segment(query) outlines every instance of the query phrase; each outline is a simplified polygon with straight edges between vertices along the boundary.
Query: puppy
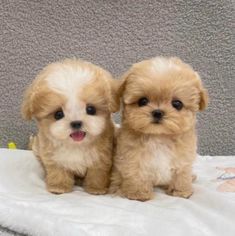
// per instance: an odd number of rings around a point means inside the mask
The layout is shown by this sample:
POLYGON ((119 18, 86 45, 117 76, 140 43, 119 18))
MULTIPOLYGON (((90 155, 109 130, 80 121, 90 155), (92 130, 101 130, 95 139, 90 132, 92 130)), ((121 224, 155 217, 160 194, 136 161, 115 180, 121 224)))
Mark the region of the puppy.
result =
POLYGON ((59 194, 72 191, 75 179, 76 175, 82 179, 85 191, 94 194, 105 194, 109 185, 110 171, 112 159, 114 127, 111 117, 111 113, 116 111, 118 108, 114 93, 115 84, 110 73, 99 67, 90 63, 84 61, 72 59, 67 60, 48 65, 36 78, 26 92, 22 106, 22 114, 25 119, 29 120, 35 118, 38 128, 38 133, 31 141, 32 149, 41 162, 46 172, 46 185, 49 192, 59 194))
POLYGON ((153 198, 153 186, 164 186, 168 194, 175 196, 187 198, 191 196, 193 192, 192 185, 192 163, 196 156, 196 136, 195 132, 196 112, 204 110, 207 105, 207 91, 204 89, 199 76, 191 67, 177 58, 167 58, 157 57, 133 65, 128 72, 124 75, 122 84, 119 92, 122 97, 122 103, 123 107, 122 116, 122 125, 117 135, 113 172, 111 180, 110 192, 119 194, 130 199, 144 201, 153 198))

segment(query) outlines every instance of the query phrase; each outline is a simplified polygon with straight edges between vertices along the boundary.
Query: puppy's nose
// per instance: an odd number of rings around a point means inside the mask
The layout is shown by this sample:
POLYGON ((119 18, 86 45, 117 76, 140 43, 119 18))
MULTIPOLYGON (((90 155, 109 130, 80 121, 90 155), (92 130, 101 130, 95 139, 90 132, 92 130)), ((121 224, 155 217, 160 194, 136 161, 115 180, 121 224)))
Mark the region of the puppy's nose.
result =
POLYGON ((80 121, 74 121, 70 123, 71 127, 74 129, 80 129, 82 125, 82 122, 80 121))
POLYGON ((159 121, 163 118, 164 114, 164 111, 158 109, 153 111, 152 110, 152 115, 155 121, 159 121))

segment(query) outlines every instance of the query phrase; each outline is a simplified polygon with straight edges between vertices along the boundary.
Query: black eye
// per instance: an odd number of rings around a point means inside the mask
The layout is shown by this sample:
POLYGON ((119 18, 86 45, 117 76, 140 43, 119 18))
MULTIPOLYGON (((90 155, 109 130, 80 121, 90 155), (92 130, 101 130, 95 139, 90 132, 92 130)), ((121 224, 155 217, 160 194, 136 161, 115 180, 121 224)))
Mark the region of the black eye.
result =
POLYGON ((149 102, 148 98, 144 97, 143 97, 138 100, 138 104, 141 108, 141 106, 146 106, 149 102))
POLYGON ((54 116, 55 120, 59 120, 63 118, 64 116, 64 114, 62 110, 59 110, 55 112, 54 116))
POLYGON ((86 111, 88 115, 95 115, 96 113, 96 108, 94 106, 90 105, 89 104, 86 108, 86 111))
POLYGON ((173 100, 172 103, 172 105, 175 109, 180 110, 183 108, 183 103, 179 100, 173 100))

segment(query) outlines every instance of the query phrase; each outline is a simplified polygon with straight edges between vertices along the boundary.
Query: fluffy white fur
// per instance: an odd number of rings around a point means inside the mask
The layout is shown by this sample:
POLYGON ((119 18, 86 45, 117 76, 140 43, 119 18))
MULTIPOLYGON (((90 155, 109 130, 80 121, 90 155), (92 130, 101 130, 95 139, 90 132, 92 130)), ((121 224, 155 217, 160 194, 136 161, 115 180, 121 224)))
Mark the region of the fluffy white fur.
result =
MULTIPOLYGON (((95 73, 88 67, 83 67, 78 65, 74 67, 71 66, 71 64, 62 64, 61 66, 57 66, 53 72, 45 79, 47 83, 49 88, 58 93, 63 95, 66 99, 66 104, 62 107, 65 114, 65 118, 53 124, 50 128, 52 133, 56 139, 64 141, 70 135, 67 135, 71 132, 71 128, 67 125, 72 121, 81 120, 84 124, 84 130, 93 135, 98 135, 104 130, 105 121, 102 117, 94 116, 90 116, 86 114, 86 103, 82 99, 78 99, 78 94, 82 93, 86 89, 84 88, 90 84, 95 77, 95 73)), ((71 140, 69 138, 69 143, 71 140)))
MULTIPOLYGON (((145 170, 143 174, 144 176, 148 175, 152 175, 150 178, 156 181, 158 181, 159 186, 160 185, 166 185, 170 180, 172 176, 170 165, 173 157, 174 159, 174 154, 170 148, 160 140, 157 141, 159 142, 150 141, 146 146, 146 155, 149 151, 151 157, 148 164, 146 161, 143 161, 143 165, 147 164, 144 168, 145 170)), ((157 186, 157 182, 155 183, 157 186)))
POLYGON ((180 67, 174 63, 168 60, 170 59, 163 57, 156 57, 154 58, 153 58, 151 62, 152 66, 153 73, 162 73, 162 74, 168 71, 173 69, 176 70, 180 70, 180 67))

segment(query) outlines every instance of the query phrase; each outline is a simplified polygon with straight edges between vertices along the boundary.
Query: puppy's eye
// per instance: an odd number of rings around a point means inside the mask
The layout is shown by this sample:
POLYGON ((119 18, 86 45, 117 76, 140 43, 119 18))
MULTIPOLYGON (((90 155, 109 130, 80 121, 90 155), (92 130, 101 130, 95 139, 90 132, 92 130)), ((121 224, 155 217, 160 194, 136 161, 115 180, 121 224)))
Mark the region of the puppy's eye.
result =
POLYGON ((138 100, 138 104, 141 108, 141 106, 146 106, 149 102, 148 98, 144 97, 143 97, 138 100))
POLYGON ((62 110, 59 110, 55 112, 54 115, 55 120, 59 120, 63 118, 64 116, 64 114, 62 110))
POLYGON ((183 108, 183 103, 179 100, 173 100, 172 103, 172 105, 175 109, 180 110, 183 108))
POLYGON ((94 106, 90 105, 89 104, 86 108, 86 111, 88 115, 95 115, 96 113, 96 108, 94 106))

